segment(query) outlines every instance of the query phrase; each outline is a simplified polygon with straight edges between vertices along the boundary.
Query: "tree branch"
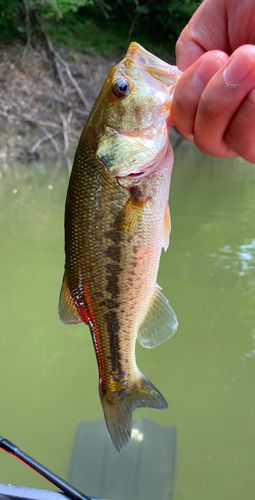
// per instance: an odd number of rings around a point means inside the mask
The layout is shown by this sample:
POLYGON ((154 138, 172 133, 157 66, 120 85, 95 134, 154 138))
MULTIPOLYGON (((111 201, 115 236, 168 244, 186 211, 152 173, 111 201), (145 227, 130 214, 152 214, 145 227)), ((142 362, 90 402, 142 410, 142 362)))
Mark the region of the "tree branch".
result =
POLYGON ((58 53, 54 48, 50 37, 44 26, 40 16, 38 12, 35 12, 35 16, 40 27, 45 37, 49 50, 52 55, 55 66, 60 80, 64 90, 64 92, 67 92, 67 87, 63 77, 63 68, 66 73, 71 83, 75 89, 80 98, 80 100, 84 103, 85 107, 89 108, 90 106, 81 89, 71 72, 70 68, 68 64, 58 53))
MULTIPOLYGON (((30 151, 30 154, 34 154, 40 145, 49 140, 49 138, 48 136, 44 136, 44 137, 38 140, 33 146, 30 151)), ((59 131, 52 134, 52 138, 53 138, 60 134, 60 131, 59 131)))
POLYGON ((68 128, 68 124, 67 120, 63 114, 61 112, 59 115, 62 121, 63 126, 63 130, 64 144, 65 144, 63 153, 66 154, 67 154, 69 147, 69 143, 68 128))
POLYGON ((50 133, 45 127, 39 126, 40 129, 44 132, 47 137, 51 142, 57 154, 61 154, 60 153, 59 147, 54 138, 50 133))
POLYGON ((30 21, 29 8, 27 0, 22 0, 23 5, 25 13, 25 20, 26 40, 26 45, 23 52, 22 57, 22 62, 21 64, 23 68, 25 61, 27 53, 27 52, 31 47, 31 28, 30 21))

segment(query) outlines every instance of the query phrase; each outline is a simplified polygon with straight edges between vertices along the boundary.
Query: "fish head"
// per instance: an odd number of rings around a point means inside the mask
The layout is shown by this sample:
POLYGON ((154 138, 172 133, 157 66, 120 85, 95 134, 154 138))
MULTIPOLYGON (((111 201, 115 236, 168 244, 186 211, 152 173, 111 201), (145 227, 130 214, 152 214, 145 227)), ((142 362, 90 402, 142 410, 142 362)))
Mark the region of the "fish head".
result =
POLYGON ((132 42, 123 60, 112 69, 103 87, 91 116, 95 130, 97 147, 96 154, 98 160, 103 164, 110 175, 117 178, 121 184, 128 187, 140 182, 147 176, 157 171, 169 145, 169 133, 171 125, 171 103, 174 89, 181 73, 176 66, 169 65, 147 51, 137 43, 132 42))

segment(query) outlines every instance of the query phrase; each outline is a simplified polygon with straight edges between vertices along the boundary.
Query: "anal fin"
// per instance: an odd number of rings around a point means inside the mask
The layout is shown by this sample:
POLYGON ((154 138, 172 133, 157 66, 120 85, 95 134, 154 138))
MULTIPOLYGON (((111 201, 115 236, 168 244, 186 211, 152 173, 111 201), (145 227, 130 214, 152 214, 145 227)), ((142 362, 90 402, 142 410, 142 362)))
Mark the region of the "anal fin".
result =
POLYGON ((154 347, 166 341, 176 332, 178 325, 177 317, 166 298, 162 293, 160 288, 157 284, 153 296, 145 318, 139 328, 137 339, 142 346, 149 348, 154 347))
POLYGON ((63 282, 60 294, 59 305, 58 310, 59 316, 62 322, 66 324, 75 324, 81 322, 82 320, 78 311, 74 303, 69 290, 66 280, 65 273, 64 275, 63 282))

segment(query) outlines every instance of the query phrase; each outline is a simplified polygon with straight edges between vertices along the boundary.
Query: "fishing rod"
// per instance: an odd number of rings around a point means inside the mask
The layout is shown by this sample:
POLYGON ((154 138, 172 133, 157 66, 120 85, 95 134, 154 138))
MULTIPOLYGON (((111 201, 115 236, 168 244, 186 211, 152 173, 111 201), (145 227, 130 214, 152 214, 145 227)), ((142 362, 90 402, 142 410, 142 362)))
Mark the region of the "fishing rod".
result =
POLYGON ((81 492, 44 466, 31 457, 21 450, 15 445, 8 440, 0 436, 0 448, 12 455, 13 455, 29 466, 54 485, 59 488, 63 492, 72 500, 94 500, 81 492))

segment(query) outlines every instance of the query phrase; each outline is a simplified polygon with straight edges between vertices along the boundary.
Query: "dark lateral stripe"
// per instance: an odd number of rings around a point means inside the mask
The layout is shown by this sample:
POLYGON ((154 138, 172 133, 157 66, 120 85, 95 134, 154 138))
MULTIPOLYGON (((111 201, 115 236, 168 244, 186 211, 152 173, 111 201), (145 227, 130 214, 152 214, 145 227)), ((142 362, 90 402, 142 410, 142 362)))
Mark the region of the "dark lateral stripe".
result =
POLYGON ((107 249, 105 253, 106 257, 108 257, 115 262, 120 263, 121 261, 121 252, 120 245, 114 244, 116 245, 110 245, 107 249))

